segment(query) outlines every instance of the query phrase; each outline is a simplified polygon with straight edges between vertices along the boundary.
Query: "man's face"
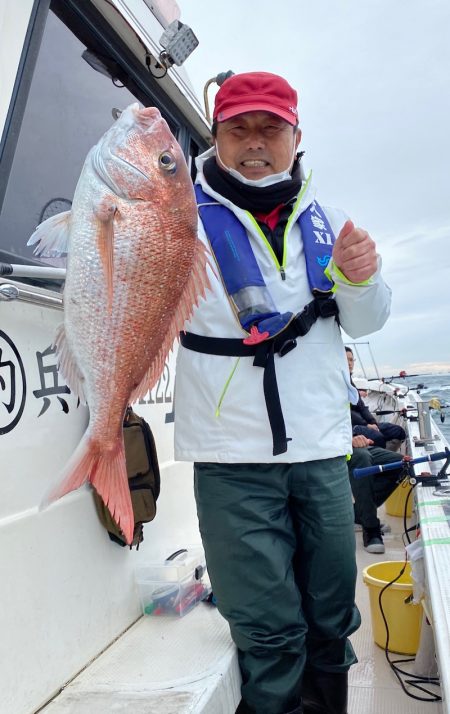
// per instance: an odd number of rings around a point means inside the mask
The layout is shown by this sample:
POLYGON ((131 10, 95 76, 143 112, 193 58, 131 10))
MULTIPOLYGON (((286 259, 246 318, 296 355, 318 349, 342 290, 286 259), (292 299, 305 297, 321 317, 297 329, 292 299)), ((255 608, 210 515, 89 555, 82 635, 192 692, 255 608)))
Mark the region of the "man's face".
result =
POLYGON ((301 134, 300 130, 294 130, 292 125, 273 114, 263 111, 254 111, 241 114, 231 119, 217 124, 217 134, 215 140, 219 155, 218 162, 222 167, 235 169, 248 179, 257 180, 292 168, 296 148, 300 142, 301 134))
POLYGON ((354 368, 354 364, 355 362, 354 357, 352 353, 346 351, 346 353, 350 374, 352 374, 354 368))

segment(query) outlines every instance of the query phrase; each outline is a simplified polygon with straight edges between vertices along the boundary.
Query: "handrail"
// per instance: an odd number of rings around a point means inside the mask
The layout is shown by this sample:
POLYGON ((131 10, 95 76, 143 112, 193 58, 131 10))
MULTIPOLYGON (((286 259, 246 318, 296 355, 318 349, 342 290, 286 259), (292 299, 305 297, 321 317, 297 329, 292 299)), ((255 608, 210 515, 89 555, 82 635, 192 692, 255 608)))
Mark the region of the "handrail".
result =
POLYGON ((49 266, 37 266, 25 264, 13 264, 4 262, 0 262, 0 276, 9 276, 13 278, 28 278, 48 280, 65 280, 66 276, 66 268, 56 268, 49 266))
POLYGON ((63 310, 63 296, 45 289, 26 285, 10 281, 0 279, 0 301, 11 302, 9 301, 17 300, 31 304, 53 308, 54 309, 63 310))

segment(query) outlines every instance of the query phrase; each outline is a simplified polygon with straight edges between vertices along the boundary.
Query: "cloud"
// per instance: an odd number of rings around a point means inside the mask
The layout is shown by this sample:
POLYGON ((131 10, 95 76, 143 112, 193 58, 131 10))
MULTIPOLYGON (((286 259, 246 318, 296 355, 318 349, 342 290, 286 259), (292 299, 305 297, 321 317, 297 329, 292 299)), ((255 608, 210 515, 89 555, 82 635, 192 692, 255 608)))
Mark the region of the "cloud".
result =
POLYGON ((340 206, 373 236, 383 260, 383 275, 393 291, 392 317, 382 330, 369 338, 378 362, 405 370, 409 364, 447 364, 450 357, 450 213, 449 188, 450 144, 448 137, 448 117, 450 113, 450 45, 448 38, 450 3, 446 0, 409 0, 408 5, 387 0, 342 0, 341 4, 327 0, 284 0, 282 10, 270 0, 233 0, 214 4, 214 21, 212 25, 209 5, 198 0, 178 0, 184 21, 191 26, 201 43, 185 64, 200 98, 206 81, 219 71, 268 71, 284 75, 299 91, 299 108, 305 168, 313 170, 313 181, 318 187, 318 199, 325 205, 340 206))
POLYGON ((421 374, 428 373, 450 373, 450 361, 446 362, 411 362, 410 367, 411 371, 421 374))
POLYGON ((401 320, 407 323, 414 321, 419 325, 427 325, 427 331, 431 328, 442 329, 442 324, 450 313, 450 225, 444 225, 419 234, 419 232, 383 241, 383 275, 393 291, 393 305, 391 321, 401 320))
MULTIPOLYGON (((443 253, 446 242, 450 237, 450 224, 446 225, 433 227, 432 226, 424 227, 419 231, 412 232, 405 234, 395 235, 379 236, 380 241, 384 247, 395 249, 404 248, 408 250, 410 255, 414 256, 416 250, 421 248, 426 245, 428 249, 439 250, 443 253)), ((447 255, 450 260, 450 253, 446 251, 447 255)))

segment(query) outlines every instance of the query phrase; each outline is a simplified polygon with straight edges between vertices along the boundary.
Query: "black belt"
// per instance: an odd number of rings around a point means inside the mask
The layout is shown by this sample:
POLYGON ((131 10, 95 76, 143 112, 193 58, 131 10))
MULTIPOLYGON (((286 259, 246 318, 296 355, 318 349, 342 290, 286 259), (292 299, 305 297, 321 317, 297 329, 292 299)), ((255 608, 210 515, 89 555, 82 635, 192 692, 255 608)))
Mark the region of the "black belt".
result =
POLYGON ((194 351, 213 355, 242 357, 249 356, 254 356, 253 365, 264 369, 263 385, 266 406, 273 439, 273 456, 287 452, 287 444, 291 439, 286 436, 286 431, 277 384, 274 357, 275 353, 282 357, 297 346, 297 338, 306 335, 318 318, 338 317, 338 307, 334 299, 327 297, 317 297, 306 305, 302 312, 297 314, 283 331, 274 337, 253 345, 245 345, 242 339, 207 337, 188 332, 180 334, 180 340, 183 347, 194 351))

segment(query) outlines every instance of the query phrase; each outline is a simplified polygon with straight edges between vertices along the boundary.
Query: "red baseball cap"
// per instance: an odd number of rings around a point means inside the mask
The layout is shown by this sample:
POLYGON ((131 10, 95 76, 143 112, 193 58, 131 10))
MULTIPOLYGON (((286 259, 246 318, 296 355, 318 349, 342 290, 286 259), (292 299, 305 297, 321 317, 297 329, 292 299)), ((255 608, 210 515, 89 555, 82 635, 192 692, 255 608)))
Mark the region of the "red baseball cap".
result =
POLYGON ((253 111, 266 111, 276 115, 292 125, 296 125, 298 121, 297 102, 297 93, 283 77, 274 74, 263 72, 252 72, 234 75, 225 80, 216 95, 213 117, 214 121, 222 122, 242 113, 253 111))

